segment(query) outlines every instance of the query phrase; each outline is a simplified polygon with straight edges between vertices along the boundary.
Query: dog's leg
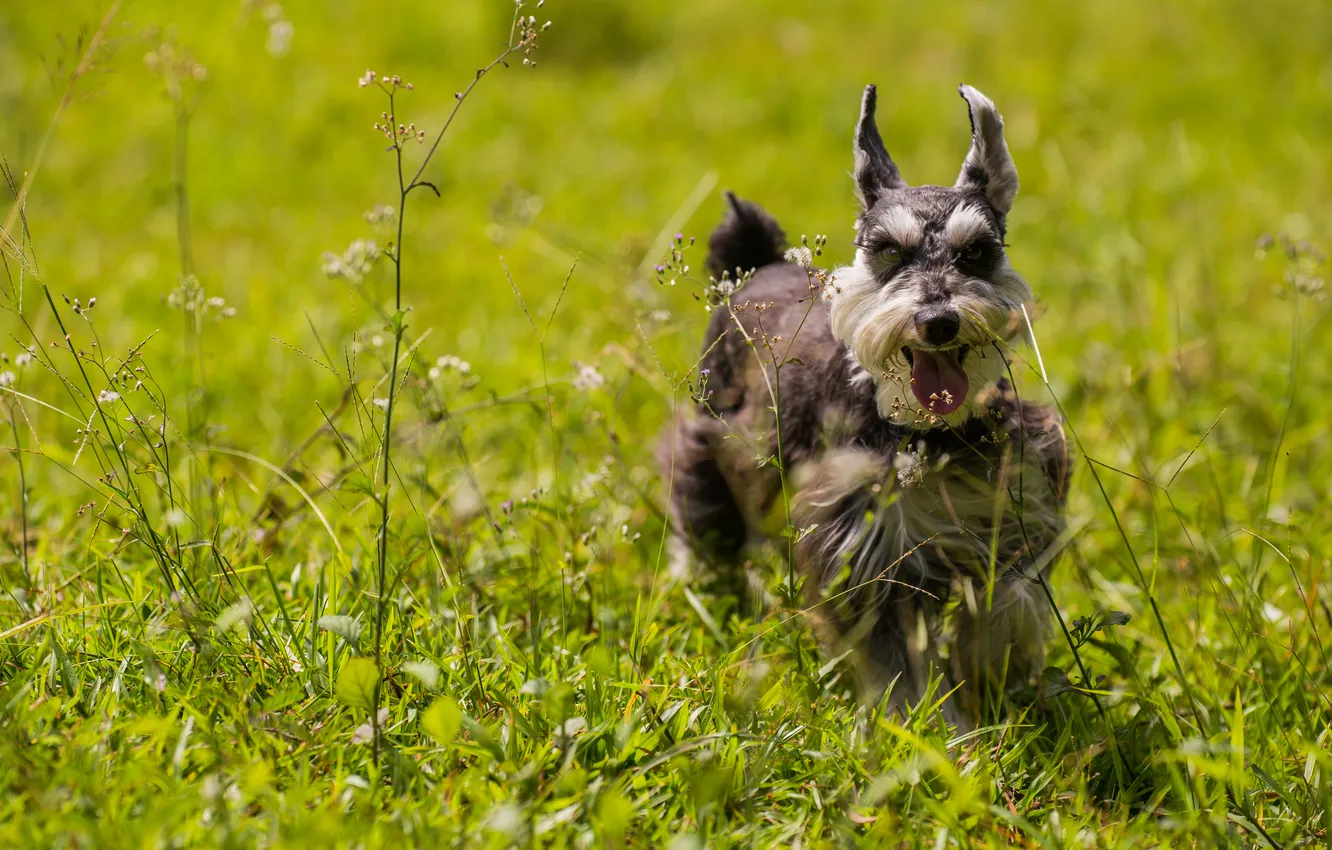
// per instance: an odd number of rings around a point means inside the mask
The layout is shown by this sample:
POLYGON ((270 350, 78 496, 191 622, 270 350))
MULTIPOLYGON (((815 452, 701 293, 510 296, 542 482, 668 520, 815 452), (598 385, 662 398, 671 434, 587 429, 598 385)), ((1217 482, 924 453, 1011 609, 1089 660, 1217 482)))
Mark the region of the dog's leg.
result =
MULTIPOLYGON (((896 539, 898 516, 881 504, 875 488, 890 475, 880 455, 856 449, 841 449, 803 466, 797 472, 798 495, 793 505, 793 520, 798 528, 814 528, 796 549, 800 572, 813 580, 815 605, 827 605, 821 616, 824 639, 836 650, 854 649, 863 699, 877 703, 888 692, 888 710, 903 717, 928 693, 931 678, 942 678, 941 689, 933 693, 940 698, 953 687, 937 649, 938 615, 947 597, 948 579, 923 565, 913 567, 908 581, 897 566, 907 545, 896 539)), ((956 728, 971 728, 952 698, 944 702, 945 719, 956 728)))
POLYGON ((670 483, 670 515, 674 534, 670 544, 670 575, 673 580, 687 582, 701 577, 721 596, 735 598, 742 614, 756 614, 762 610, 764 600, 762 588, 755 589, 739 558, 749 534, 748 524, 732 492, 716 454, 723 438, 724 425, 713 418, 684 414, 673 423, 659 445, 658 460, 664 476, 670 483))
POLYGON ((676 420, 662 441, 659 451, 659 463, 671 486, 670 509, 674 530, 700 557, 710 562, 725 563, 734 561, 746 539, 747 530, 745 520, 732 494, 714 452, 719 427, 717 422, 686 414, 676 420))
POLYGON ((986 584, 979 582, 964 583, 962 599, 955 616, 952 661, 956 679, 964 684, 965 700, 974 714, 983 709, 989 700, 1000 698, 1007 692, 1035 680, 1044 665, 1044 645, 1049 623, 1048 604, 1037 581, 1016 570, 999 578, 994 585, 992 597, 987 599, 986 584))
POLYGON ((945 697, 954 686, 938 651, 937 632, 937 606, 918 594, 887 600, 880 610, 880 617, 860 643, 860 653, 866 696, 877 701, 888 690, 887 710, 902 719, 927 696, 933 701, 943 700, 941 710, 947 723, 962 731, 970 730, 973 725, 954 697, 945 697), (932 681, 937 683, 934 689, 929 689, 932 681))

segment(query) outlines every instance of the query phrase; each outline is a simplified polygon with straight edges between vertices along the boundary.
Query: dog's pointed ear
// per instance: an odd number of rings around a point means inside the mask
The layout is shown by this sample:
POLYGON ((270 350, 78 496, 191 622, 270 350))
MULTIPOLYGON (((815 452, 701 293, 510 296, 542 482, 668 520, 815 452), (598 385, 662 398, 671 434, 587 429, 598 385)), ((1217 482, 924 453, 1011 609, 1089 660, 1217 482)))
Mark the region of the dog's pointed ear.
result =
POLYGON ((877 97, 876 87, 871 84, 864 91, 860 116, 856 129, 854 144, 854 175, 857 194, 866 210, 872 207, 885 192, 906 187, 896 166, 887 152, 875 121, 877 97))
POLYGON ((1002 119, 992 101, 973 87, 964 84, 959 87, 959 93, 968 106, 972 131, 972 144, 956 183, 955 188, 982 191, 993 209, 1003 218, 1010 210, 1019 187, 1017 171, 1004 138, 1002 119))

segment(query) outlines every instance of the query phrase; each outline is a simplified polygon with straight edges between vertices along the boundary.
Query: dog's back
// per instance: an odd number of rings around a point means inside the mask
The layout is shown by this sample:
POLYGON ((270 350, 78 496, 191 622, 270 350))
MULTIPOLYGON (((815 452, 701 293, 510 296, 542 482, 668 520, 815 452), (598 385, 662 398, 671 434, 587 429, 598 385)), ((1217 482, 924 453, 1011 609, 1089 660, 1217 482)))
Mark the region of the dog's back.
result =
POLYGON ((708 269, 715 276, 745 281, 730 305, 714 310, 704 337, 695 404, 678 417, 659 450, 659 460, 672 489, 673 518, 678 532, 709 560, 732 560, 744 543, 769 531, 781 493, 781 478, 775 461, 797 465, 813 452, 824 422, 836 413, 861 425, 875 418, 873 394, 867 382, 857 390, 851 383, 853 366, 844 347, 830 334, 828 308, 821 295, 822 273, 784 260, 783 231, 775 220, 757 205, 727 193, 728 211, 709 239, 708 269))

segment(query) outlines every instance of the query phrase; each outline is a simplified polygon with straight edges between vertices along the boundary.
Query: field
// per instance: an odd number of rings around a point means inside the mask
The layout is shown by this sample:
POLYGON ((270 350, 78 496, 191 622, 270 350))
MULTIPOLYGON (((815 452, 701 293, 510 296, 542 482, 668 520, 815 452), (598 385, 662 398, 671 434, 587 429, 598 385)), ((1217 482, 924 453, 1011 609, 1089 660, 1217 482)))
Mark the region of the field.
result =
POLYGON ((1323 283, 1332 217, 1332 5, 1307 2, 936 3, 553 0, 516 9, 512 0, 174 3, 0 0, 0 152, 6 164, 0 332, 0 845, 17 847, 504 846, 1300 847, 1332 843, 1332 440, 1332 348, 1323 283), (904 719, 859 703, 846 661, 823 654, 792 592, 780 547, 753 556, 771 594, 760 612, 744 612, 724 584, 677 569, 663 518, 669 495, 652 457, 657 435, 689 395, 704 324, 703 246, 729 188, 771 209, 794 239, 827 235, 826 264, 852 258, 851 134, 863 85, 880 85, 880 127, 908 182, 952 184, 969 142, 958 82, 977 85, 1001 108, 1023 186, 1010 220, 1009 256, 1038 294, 1034 349, 1014 364, 1024 393, 1060 403, 1078 450, 1065 548, 1051 582, 1058 617, 1039 694, 971 734, 955 734, 928 704, 904 719), (694 272, 657 275, 677 246, 694 272))

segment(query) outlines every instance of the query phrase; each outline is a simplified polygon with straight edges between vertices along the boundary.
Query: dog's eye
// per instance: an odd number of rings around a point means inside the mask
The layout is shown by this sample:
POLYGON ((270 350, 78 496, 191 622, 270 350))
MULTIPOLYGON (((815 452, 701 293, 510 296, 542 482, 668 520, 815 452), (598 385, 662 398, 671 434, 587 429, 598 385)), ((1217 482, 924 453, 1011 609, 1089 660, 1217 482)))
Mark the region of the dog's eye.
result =
POLYGON ((961 253, 960 258, 967 263, 974 263, 978 262, 983 258, 985 251, 983 246, 979 245, 972 245, 967 248, 961 253))
POLYGON ((885 263, 895 265, 907 258, 907 252, 901 246, 894 243, 890 243, 878 249, 877 254, 878 258, 885 263))

